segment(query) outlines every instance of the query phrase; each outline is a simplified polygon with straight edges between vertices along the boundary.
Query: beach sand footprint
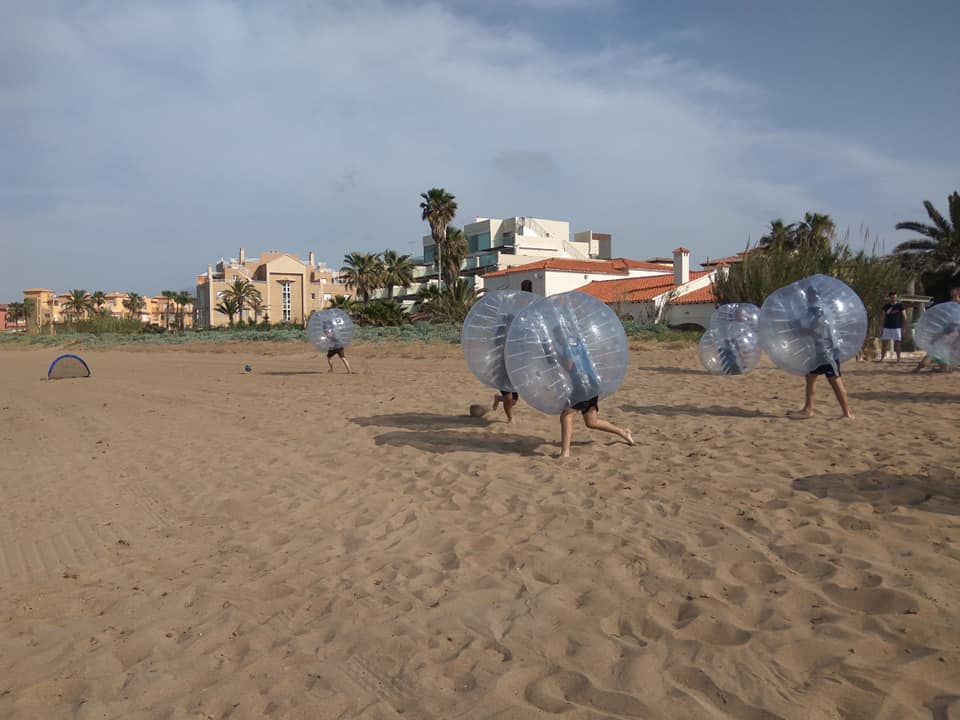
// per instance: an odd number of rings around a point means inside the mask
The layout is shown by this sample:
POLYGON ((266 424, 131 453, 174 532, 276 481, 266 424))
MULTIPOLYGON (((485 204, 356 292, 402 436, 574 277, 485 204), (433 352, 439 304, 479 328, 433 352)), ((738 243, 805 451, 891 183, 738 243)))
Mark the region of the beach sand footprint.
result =
POLYGON ((553 714, 565 713, 579 707, 591 717, 606 718, 645 718, 650 716, 648 708, 637 698, 629 694, 599 689, 583 674, 567 670, 556 669, 528 684, 524 691, 524 698, 529 704, 542 711, 553 714))

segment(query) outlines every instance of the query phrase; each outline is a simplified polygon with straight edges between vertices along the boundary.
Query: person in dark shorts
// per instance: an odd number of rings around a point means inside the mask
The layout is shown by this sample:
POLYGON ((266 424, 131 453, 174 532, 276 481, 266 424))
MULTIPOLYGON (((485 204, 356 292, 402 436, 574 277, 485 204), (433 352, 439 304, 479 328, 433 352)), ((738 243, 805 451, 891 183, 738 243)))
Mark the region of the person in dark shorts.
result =
POLYGON ((854 416, 850 409, 847 394, 841 378, 839 356, 833 331, 828 321, 816 290, 811 285, 806 291, 808 304, 806 323, 802 331, 813 336, 816 355, 820 364, 806 375, 805 403, 801 410, 790 414, 795 417, 808 418, 813 417, 813 404, 816 382, 820 375, 826 376, 842 411, 842 419, 853 420, 854 416))
MULTIPOLYGON (((577 412, 581 413, 586 427, 617 435, 631 446, 635 444, 630 430, 618 427, 607 421, 599 419, 598 394, 586 400, 577 402, 562 411, 560 416, 561 428, 561 448, 560 457, 570 457, 574 422, 574 418, 577 412)), ((582 368, 577 365, 578 356, 581 363, 585 361, 589 364, 589 358, 583 358, 586 352, 577 338, 571 343, 559 326, 554 328, 554 337, 559 347, 559 362, 570 378, 574 389, 574 397, 582 397, 590 386, 599 392, 599 386, 595 378, 590 377, 590 372, 583 378, 582 368)))
POLYGON ((888 297, 888 303, 884 305, 882 309, 884 319, 881 337, 881 354, 878 362, 882 362, 885 358, 887 353, 887 343, 891 342, 897 358, 896 363, 901 361, 901 345, 905 311, 904 305, 898 301, 896 292, 889 292, 888 297))
POLYGON ((513 418, 513 407, 519 402, 519 394, 513 391, 501 390, 500 393, 494 396, 493 405, 495 411, 502 403, 505 413, 507 422, 512 424, 513 418))
POLYGON ((333 367, 332 358, 339 355, 349 375, 353 373, 348 362, 345 357, 345 353, 340 334, 332 322, 328 321, 324 321, 322 329, 327 339, 329 345, 327 355, 329 372, 333 372, 333 367))

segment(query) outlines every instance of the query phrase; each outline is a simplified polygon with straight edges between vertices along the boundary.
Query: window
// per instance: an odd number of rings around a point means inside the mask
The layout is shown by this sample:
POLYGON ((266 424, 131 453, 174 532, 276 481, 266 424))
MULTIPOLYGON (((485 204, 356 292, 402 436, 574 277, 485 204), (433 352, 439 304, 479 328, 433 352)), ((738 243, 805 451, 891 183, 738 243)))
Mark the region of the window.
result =
POLYGON ((479 234, 467 236, 468 253, 473 254, 485 250, 490 249, 490 233, 481 233, 479 234))
POLYGON ((311 298, 312 300, 316 300, 316 293, 314 292, 311 293, 311 298))
POLYGON ((435 246, 431 245, 424 248, 424 260, 425 264, 429 265, 433 265, 436 261, 436 257, 435 246))
POLYGON ((282 322, 291 322, 291 282, 282 282, 282 322))

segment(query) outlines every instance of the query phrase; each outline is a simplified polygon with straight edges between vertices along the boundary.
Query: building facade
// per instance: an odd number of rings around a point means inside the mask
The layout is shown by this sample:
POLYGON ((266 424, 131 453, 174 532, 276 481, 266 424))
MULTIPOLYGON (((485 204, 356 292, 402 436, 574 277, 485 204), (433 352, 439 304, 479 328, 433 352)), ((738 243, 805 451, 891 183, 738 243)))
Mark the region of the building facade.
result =
POLYGON ((311 313, 327 306, 335 295, 351 295, 340 279, 339 274, 316 262, 312 250, 305 262, 295 255, 277 251, 264 252, 259 258, 247 258, 244 249, 240 247, 239 258, 226 261, 222 259, 215 266, 208 265, 207 273, 197 277, 194 317, 197 327, 215 327, 229 325, 229 317, 216 309, 223 295, 234 281, 241 279, 247 280, 259 291, 262 303, 257 311, 245 310, 242 319, 267 320, 274 324, 283 322, 304 325, 311 313))

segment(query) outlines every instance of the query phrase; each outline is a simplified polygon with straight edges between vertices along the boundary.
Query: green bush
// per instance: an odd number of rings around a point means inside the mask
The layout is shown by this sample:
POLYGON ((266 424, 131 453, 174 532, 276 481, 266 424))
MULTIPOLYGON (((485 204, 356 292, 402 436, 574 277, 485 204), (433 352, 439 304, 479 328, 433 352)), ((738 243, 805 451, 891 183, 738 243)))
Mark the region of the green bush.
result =
POLYGON ((138 334, 146 331, 140 320, 135 318, 93 317, 95 318, 81 319, 71 323, 57 324, 55 332, 58 334, 102 335, 107 334, 138 334))

